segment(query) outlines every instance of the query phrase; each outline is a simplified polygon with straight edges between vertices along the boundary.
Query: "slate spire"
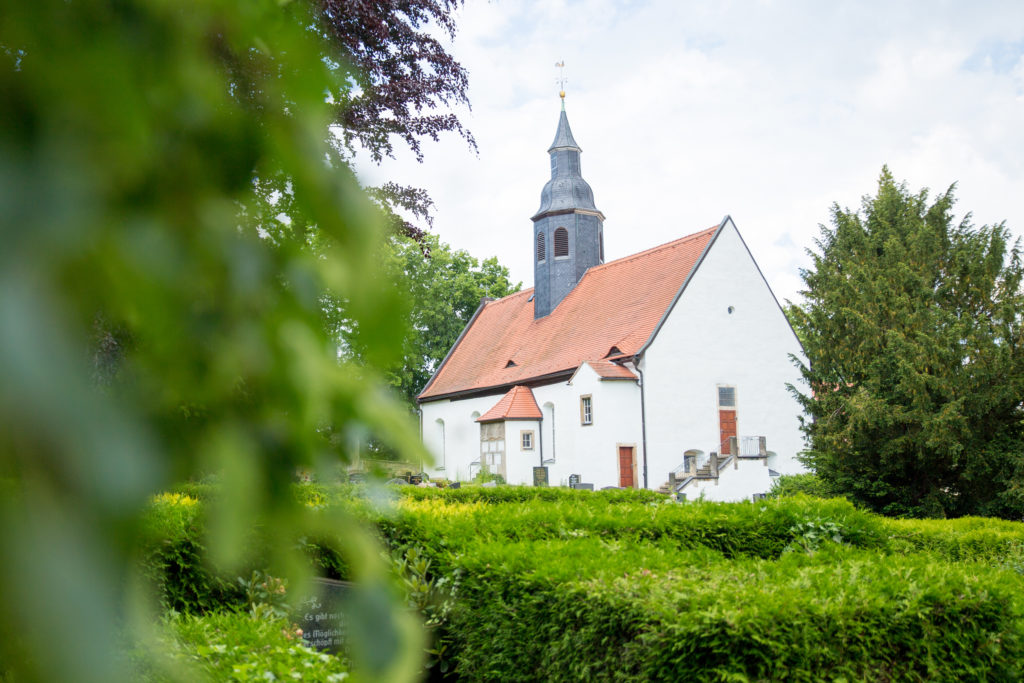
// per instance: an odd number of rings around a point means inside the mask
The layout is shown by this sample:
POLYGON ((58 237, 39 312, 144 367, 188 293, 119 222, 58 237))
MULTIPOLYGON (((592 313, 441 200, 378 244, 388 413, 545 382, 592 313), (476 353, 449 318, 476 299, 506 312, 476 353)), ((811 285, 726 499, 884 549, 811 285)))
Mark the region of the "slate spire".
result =
POLYGON ((548 315, 575 286, 587 269, 604 262, 603 245, 603 214, 596 208, 591 187, 582 177, 580 157, 582 151, 574 138, 565 112, 563 95, 562 106, 555 138, 548 150, 551 167, 551 177, 542 189, 540 207, 531 219, 534 223, 535 293, 534 297, 535 319, 548 315))
POLYGON ((573 149, 578 153, 582 151, 573 137, 564 107, 564 101, 563 99, 561 112, 558 127, 555 138, 548 150, 549 153, 558 149, 573 149))

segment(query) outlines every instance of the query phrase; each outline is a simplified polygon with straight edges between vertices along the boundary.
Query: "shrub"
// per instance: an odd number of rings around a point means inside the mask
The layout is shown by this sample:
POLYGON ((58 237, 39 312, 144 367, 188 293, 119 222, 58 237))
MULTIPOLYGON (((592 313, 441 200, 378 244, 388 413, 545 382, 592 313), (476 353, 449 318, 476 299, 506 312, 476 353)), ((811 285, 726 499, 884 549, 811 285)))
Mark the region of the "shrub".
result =
POLYGON ((824 498, 830 498, 839 496, 815 473, 802 473, 790 475, 782 475, 772 482, 772 486, 767 495, 769 499, 789 497, 803 494, 811 497, 824 498))
POLYGON ((726 561, 707 552, 681 552, 649 543, 609 547, 595 539, 569 541, 524 542, 503 546, 481 544, 457 559, 464 576, 460 608, 453 617, 452 630, 460 638, 453 653, 459 674, 466 680, 520 679, 533 680, 876 680, 1011 680, 1021 676, 1021 580, 1007 581, 1005 572, 954 567, 922 556, 890 558, 833 544, 812 555, 794 552, 775 562, 757 559, 726 561))
POLYGON ((170 662, 154 661, 143 656, 136 663, 136 678, 154 683, 182 679, 187 670, 190 681, 198 675, 210 681, 243 680, 298 680, 328 683, 336 683, 348 679, 348 663, 342 658, 310 649, 304 645, 294 626, 283 619, 254 618, 246 613, 225 612, 205 615, 170 614, 164 625, 164 637, 169 644, 170 662))
POLYGON ((244 604, 244 591, 235 583, 234 578, 218 574, 206 563, 204 505, 195 498, 181 493, 164 493, 155 497, 144 518, 141 562, 143 574, 151 581, 160 603, 165 610, 201 613, 224 607, 244 604))
POLYGON ((883 519, 883 527, 889 538, 889 545, 895 552, 927 552, 955 561, 978 561, 1000 564, 1012 563, 1021 564, 1024 559, 1024 524, 991 518, 965 517, 951 520, 919 519, 883 519))

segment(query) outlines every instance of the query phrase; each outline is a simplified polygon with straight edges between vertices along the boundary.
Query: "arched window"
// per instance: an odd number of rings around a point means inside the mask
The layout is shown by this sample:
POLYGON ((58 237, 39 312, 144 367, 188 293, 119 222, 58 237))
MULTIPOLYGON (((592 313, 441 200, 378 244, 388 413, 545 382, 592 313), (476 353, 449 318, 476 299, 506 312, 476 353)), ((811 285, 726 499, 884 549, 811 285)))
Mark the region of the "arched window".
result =
POLYGON ((567 229, 563 227, 560 227, 555 230, 554 237, 554 254, 555 258, 569 255, 569 250, 568 233, 567 229))
MULTIPOLYGON (((544 464, 553 464, 556 460, 555 408, 553 402, 547 402, 543 405, 542 412, 542 419, 547 421, 549 428, 548 443, 550 444, 548 448, 550 457, 543 460, 544 464)), ((542 434, 542 449, 543 445, 543 432, 542 434)), ((543 423, 541 427, 543 430, 543 423)))
POLYGON ((537 251, 536 256, 538 262, 541 262, 545 260, 546 252, 545 233, 541 232, 537 236, 537 242, 536 247, 537 251))
POLYGON ((439 418, 435 421, 436 428, 435 426, 437 442, 440 448, 440 461, 438 470, 444 470, 446 463, 446 441, 445 424, 443 419, 439 418))

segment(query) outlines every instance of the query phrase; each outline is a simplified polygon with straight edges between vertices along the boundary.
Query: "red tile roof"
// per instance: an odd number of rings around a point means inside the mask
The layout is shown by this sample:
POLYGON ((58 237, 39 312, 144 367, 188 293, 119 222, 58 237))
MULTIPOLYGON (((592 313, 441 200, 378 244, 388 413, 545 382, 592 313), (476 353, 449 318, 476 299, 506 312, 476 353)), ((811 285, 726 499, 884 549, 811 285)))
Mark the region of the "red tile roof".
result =
POLYGON ((651 336, 719 226, 708 229, 633 255, 590 268, 576 286, 548 316, 534 320, 533 288, 484 304, 419 398, 429 400, 453 394, 515 384, 557 373, 575 370, 583 361, 605 359, 615 346, 623 357, 636 354, 651 336))
POLYGON ((637 379, 637 375, 627 368, 620 365, 609 360, 588 360, 587 363, 602 379, 637 379))
POLYGON ((504 395, 500 401, 483 415, 476 420, 480 422, 485 422, 509 419, 542 419, 542 414, 531 390, 524 386, 515 386, 504 395))

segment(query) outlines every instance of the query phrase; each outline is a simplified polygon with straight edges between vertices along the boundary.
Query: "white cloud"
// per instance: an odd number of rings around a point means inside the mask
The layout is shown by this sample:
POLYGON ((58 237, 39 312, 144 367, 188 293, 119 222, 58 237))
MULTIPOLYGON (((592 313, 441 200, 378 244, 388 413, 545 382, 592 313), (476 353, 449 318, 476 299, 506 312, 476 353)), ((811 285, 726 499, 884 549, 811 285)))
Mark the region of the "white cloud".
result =
POLYGON ((798 271, 833 202, 854 208, 873 189, 883 163, 914 189, 927 186, 938 192, 957 180, 961 211, 973 210, 978 224, 1006 219, 1016 234, 1024 233, 1024 2, 945 3, 819 2, 770 3, 580 0, 470 2, 459 14, 460 30, 452 49, 469 71, 473 110, 463 118, 480 143, 479 158, 454 137, 424 146, 426 161, 418 166, 407 154, 381 168, 362 168, 368 180, 387 178, 428 189, 438 204, 435 230, 442 239, 481 258, 496 254, 526 286, 532 285, 531 222, 548 170, 546 150, 554 134, 558 115, 555 61, 566 60, 567 109, 576 139, 584 150, 583 171, 606 218, 607 257, 623 256, 715 223, 731 213, 779 298, 794 298, 800 286, 798 271))

